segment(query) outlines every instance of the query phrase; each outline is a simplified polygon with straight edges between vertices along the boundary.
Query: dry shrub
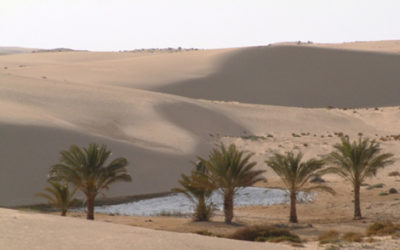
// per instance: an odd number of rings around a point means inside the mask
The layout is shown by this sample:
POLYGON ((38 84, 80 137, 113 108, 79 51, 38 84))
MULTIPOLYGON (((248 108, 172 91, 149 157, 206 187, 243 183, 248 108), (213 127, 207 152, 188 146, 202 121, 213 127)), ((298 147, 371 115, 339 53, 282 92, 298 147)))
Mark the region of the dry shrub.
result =
POLYGON ((398 171, 393 171, 389 173, 388 176, 400 176, 400 172, 398 171))
POLYGON ((385 222, 376 222, 372 224, 368 227, 366 232, 367 236, 371 236, 375 235, 377 236, 392 235, 400 231, 400 229, 399 225, 396 225, 389 221, 385 222))
POLYGON ((279 242, 286 241, 300 243, 301 241, 300 237, 296 235, 291 233, 285 229, 277 228, 267 225, 257 225, 255 226, 249 226, 238 230, 231 235, 230 238, 240 240, 266 242, 264 241, 275 242, 279 242))
POLYGON ((344 241, 351 242, 362 242, 364 235, 360 233, 352 232, 348 232, 344 234, 343 234, 342 238, 344 241))
POLYGON ((194 233, 205 236, 209 236, 221 238, 227 238, 222 234, 218 234, 211 232, 207 230, 202 230, 198 231, 194 232, 194 233))
POLYGON ((318 238, 318 240, 320 244, 337 243, 339 242, 339 233, 336 231, 333 230, 322 233, 318 238))

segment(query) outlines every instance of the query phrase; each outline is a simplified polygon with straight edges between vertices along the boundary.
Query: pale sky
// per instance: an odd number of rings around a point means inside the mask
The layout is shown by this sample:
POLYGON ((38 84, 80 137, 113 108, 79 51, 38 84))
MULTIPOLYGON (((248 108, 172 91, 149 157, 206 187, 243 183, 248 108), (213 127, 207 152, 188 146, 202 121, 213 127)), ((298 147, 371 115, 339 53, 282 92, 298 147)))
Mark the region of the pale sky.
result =
POLYGON ((336 42, 382 40, 400 40, 400 0, 232 0, 86 0, 0 0, 0 46, 16 46, 38 48, 54 48, 59 47, 94 50, 126 50, 142 48, 153 48, 180 47, 187 48, 216 48, 264 45, 275 42, 290 41, 336 42))

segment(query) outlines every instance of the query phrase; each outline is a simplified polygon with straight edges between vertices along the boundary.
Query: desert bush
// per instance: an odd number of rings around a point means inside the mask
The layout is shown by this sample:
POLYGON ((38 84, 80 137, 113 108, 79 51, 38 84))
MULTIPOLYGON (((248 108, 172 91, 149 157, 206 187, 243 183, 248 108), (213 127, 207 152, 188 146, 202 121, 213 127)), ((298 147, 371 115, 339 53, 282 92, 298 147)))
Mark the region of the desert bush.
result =
POLYGON ((262 136, 251 135, 247 136, 243 136, 240 138, 245 139, 247 139, 252 141, 265 140, 266 140, 266 137, 262 136))
POLYGON ((386 192, 381 192, 380 191, 379 196, 387 196, 389 194, 386 192))
POLYGON ((339 242, 339 233, 336 231, 333 230, 325 232, 320 235, 319 234, 318 240, 320 244, 336 243, 339 242))
POLYGON ((393 171, 389 173, 388 176, 400 176, 400 172, 398 171, 393 171))
POLYGON ((191 215, 177 211, 166 211, 165 210, 161 211, 161 212, 157 214, 157 216, 172 217, 187 217, 191 215))
POLYGON ((216 234, 207 230, 201 230, 194 232, 194 233, 205 236, 209 236, 221 238, 226 238, 226 236, 221 234, 216 234))
POLYGON ((392 235, 400 231, 400 229, 399 225, 396 225, 389 221, 385 221, 387 222, 376 222, 368 226, 366 233, 367 236, 371 236, 375 235, 377 236, 392 235))
POLYGON ((383 183, 380 183, 376 184, 368 186, 367 190, 368 189, 369 190, 377 188, 383 188, 384 184, 383 183))
POLYGON ((344 241, 351 242, 362 242, 364 235, 360 233, 352 232, 348 232, 344 234, 343 234, 342 238, 344 241))
POLYGON ((292 233, 285 229, 277 228, 273 227, 269 225, 257 225, 255 226, 249 226, 238 230, 231 235, 230 238, 240 240, 266 242, 264 241, 275 242, 279 242, 286 241, 300 243, 301 241, 299 236, 292 233))
POLYGON ((394 194, 398 193, 397 189, 394 188, 390 188, 389 191, 390 194, 394 194))

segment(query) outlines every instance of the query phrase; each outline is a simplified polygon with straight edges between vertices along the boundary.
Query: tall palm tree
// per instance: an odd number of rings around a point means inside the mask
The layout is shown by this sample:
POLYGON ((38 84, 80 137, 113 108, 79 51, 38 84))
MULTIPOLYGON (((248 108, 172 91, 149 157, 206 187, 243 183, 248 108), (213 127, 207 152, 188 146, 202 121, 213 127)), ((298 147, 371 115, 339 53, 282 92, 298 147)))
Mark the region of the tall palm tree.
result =
POLYGON ((236 193, 240 188, 250 186, 260 181, 265 181, 265 178, 261 175, 266 171, 262 170, 255 170, 256 162, 250 162, 250 158, 254 155, 251 153, 245 155, 243 151, 239 151, 233 143, 227 149, 224 144, 221 144, 219 149, 215 148, 210 152, 208 160, 198 157, 206 166, 210 183, 222 190, 224 198, 224 207, 225 223, 230 224, 232 223, 233 215, 233 209, 234 205, 233 201, 236 193))
POLYGON ((354 197, 354 219, 357 220, 362 218, 360 203, 360 187, 366 178, 376 176, 377 171, 386 166, 394 163, 393 154, 387 153, 381 153, 382 151, 379 144, 375 140, 371 140, 361 137, 351 143, 348 137, 341 138, 341 143, 334 145, 334 151, 327 156, 327 160, 332 166, 326 169, 325 173, 334 173, 342 177, 353 185, 354 197))
POLYGON ((44 188, 44 192, 37 193, 36 196, 42 197, 48 200, 49 204, 54 207, 61 209, 61 216, 66 216, 66 214, 69 208, 77 204, 78 200, 73 198, 77 189, 75 189, 71 192, 68 184, 58 182, 54 181, 49 181, 50 186, 44 188))
POLYGON ((90 144, 88 148, 81 148, 76 145, 72 145, 68 150, 61 151, 60 164, 57 164, 51 167, 50 172, 50 180, 62 180, 72 184, 84 193, 87 199, 87 220, 94 220, 94 202, 97 195, 103 190, 108 190, 110 184, 119 181, 131 181, 131 177, 127 171, 126 167, 128 163, 125 158, 119 158, 115 159, 105 166, 107 159, 111 156, 111 151, 107 150, 105 144, 100 147, 96 144, 90 144))
POLYGON ((207 221, 211 218, 213 208, 212 204, 207 204, 207 200, 212 194, 215 189, 213 185, 210 185, 207 175, 206 176, 207 171, 203 163, 204 162, 199 161, 196 165, 196 170, 192 171, 190 176, 183 174, 181 176, 181 180, 178 181, 182 187, 172 189, 172 191, 184 194, 186 197, 196 205, 194 216, 194 221, 207 221))
POLYGON ((289 152, 285 154, 280 154, 276 153, 267 160, 266 163, 281 179, 286 187, 289 191, 290 195, 290 214, 289 221, 293 223, 298 223, 296 208, 296 198, 299 191, 304 191, 321 190, 329 192, 334 194, 334 190, 329 187, 322 184, 307 185, 313 176, 319 176, 319 171, 323 168, 324 164, 323 160, 311 159, 306 161, 302 161, 303 154, 300 151, 296 156, 293 152, 289 152))

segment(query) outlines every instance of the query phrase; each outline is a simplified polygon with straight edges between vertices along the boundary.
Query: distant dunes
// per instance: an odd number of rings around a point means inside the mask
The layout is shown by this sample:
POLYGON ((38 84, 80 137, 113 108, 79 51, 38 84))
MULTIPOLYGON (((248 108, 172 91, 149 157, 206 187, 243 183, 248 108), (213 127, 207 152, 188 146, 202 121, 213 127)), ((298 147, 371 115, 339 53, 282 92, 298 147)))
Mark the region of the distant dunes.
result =
POLYGON ((223 60, 216 72, 205 77, 183 81, 153 89, 156 91, 196 98, 212 100, 235 101, 246 103, 306 107, 324 107, 328 106, 341 107, 366 107, 400 105, 399 95, 400 91, 400 55, 371 52, 296 46, 273 46, 271 47, 258 47, 242 49, 233 52, 223 60))

